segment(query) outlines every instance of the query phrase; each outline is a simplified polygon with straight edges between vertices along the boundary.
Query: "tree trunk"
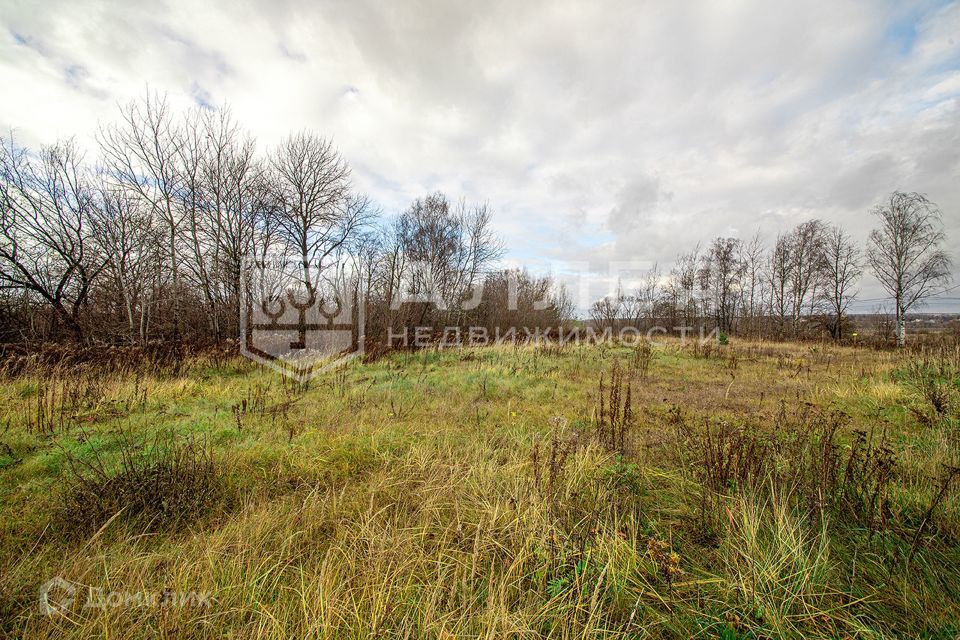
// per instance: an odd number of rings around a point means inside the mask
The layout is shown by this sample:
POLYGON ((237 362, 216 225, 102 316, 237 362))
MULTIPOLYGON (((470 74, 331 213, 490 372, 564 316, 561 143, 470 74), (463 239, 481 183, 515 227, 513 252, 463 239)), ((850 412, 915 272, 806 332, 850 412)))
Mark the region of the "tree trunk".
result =
POLYGON ((903 348, 905 345, 905 314, 898 304, 896 316, 896 325, 895 329, 897 345, 898 348, 903 348))
POLYGON ((61 301, 55 299, 53 306, 56 313, 55 317, 59 317, 70 331, 73 341, 79 344, 83 342, 83 332, 78 320, 75 315, 68 311, 61 301))

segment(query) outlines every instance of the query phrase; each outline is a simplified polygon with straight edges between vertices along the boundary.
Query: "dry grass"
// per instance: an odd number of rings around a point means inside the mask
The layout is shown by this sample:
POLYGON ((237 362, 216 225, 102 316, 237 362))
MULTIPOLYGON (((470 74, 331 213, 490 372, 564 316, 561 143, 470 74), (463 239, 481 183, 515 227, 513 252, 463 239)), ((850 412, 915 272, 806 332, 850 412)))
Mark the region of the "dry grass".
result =
POLYGON ((1 440, 0 629, 14 637, 68 637, 407 638, 882 637, 956 634, 960 607, 960 502, 944 471, 957 462, 956 416, 951 406, 935 421, 924 421, 902 405, 928 406, 906 354, 785 344, 734 343, 694 353, 673 344, 653 348, 648 358, 627 347, 527 347, 395 354, 295 388, 243 361, 187 361, 157 374, 118 371, 105 377, 95 401, 67 409, 63 428, 39 432, 19 416, 19 403, 37 402, 37 373, 14 376, 0 392, 0 411, 9 425, 1 440), (72 605, 49 617, 37 607, 40 584, 57 575, 78 586, 72 605), (151 604, 83 607, 104 592, 160 595, 151 604), (54 523, 69 495, 84 536, 59 536, 54 523), (159 482, 147 489, 159 470, 164 478, 217 477, 214 483, 159 482), (178 454, 166 458, 152 443, 172 432, 178 454), (87 469, 81 493, 74 490, 71 468, 87 469), (167 473, 174 468, 213 471, 213 475, 167 473), (177 599, 188 592, 210 594, 208 599, 177 599), (100 505, 94 518, 83 516, 89 504, 100 505))
POLYGON ((805 520, 797 516, 788 500, 774 494, 774 498, 746 495, 732 502, 727 509, 728 524, 722 546, 722 554, 730 585, 743 610, 754 617, 763 619, 776 637, 804 637, 806 629, 815 629, 826 635, 835 630, 838 617, 846 623, 844 612, 840 610, 852 606, 837 600, 837 593, 830 587, 832 568, 829 551, 829 536, 826 521, 822 520, 819 528, 811 528, 805 520))

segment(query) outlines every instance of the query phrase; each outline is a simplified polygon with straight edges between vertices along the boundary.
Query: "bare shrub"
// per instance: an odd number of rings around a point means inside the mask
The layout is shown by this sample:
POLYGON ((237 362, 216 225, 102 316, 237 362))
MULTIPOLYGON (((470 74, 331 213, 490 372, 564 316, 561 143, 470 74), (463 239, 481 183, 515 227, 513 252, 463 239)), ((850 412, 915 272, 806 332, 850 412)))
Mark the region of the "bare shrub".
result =
POLYGON ((639 343, 634 350, 632 365, 633 370, 638 373, 641 380, 646 380, 649 372, 650 365, 653 359, 653 352, 651 343, 647 340, 643 338, 639 343))
POLYGON ((720 351, 713 341, 707 340, 695 339, 690 342, 689 351, 693 358, 706 360, 720 353, 720 351))
POLYGON ((872 433, 856 430, 854 434, 854 438, 837 491, 836 502, 845 512, 847 516, 867 527, 871 533, 879 526, 884 528, 891 515, 889 498, 891 481, 896 463, 896 456, 884 439, 877 440, 872 433))
POLYGON ((89 461, 69 454, 66 484, 56 516, 68 534, 87 535, 98 530, 114 517, 120 516, 148 531, 169 530, 193 521, 205 513, 223 497, 223 474, 209 446, 192 439, 182 441, 169 433, 157 436, 147 447, 126 434, 121 435, 118 461, 110 462, 102 450, 95 451, 89 461))
POLYGON ((542 444, 539 440, 534 443, 531 455, 531 464, 534 475, 534 486, 552 508, 557 502, 562 477, 569 458, 575 452, 579 445, 578 439, 574 438, 565 439, 555 434, 547 442, 542 444))
POLYGON ((957 381, 960 376, 960 369, 957 365, 957 350, 941 347, 935 351, 924 349, 919 356, 910 360, 903 375, 908 385, 915 389, 925 403, 924 408, 912 408, 915 414, 922 423, 935 424, 950 414, 956 403, 956 395, 957 381))
POLYGON ((609 384, 605 385, 602 371, 598 383, 598 402, 596 426, 596 435, 600 443, 610 450, 624 454, 626 450, 626 434, 633 425, 632 393, 630 380, 626 378, 618 360, 615 360, 610 372, 609 384))
POLYGON ((719 523, 724 512, 725 498, 750 493, 761 495, 771 493, 788 500, 814 523, 831 513, 834 521, 853 523, 867 528, 871 533, 888 527, 891 515, 890 490, 896 467, 896 457, 883 438, 854 430, 852 444, 847 448, 839 442, 838 435, 846 420, 843 414, 804 410, 792 416, 782 407, 772 426, 753 423, 738 424, 728 420, 705 420, 696 425, 680 419, 676 424, 680 440, 679 450, 691 452, 684 456, 688 468, 705 489, 701 495, 700 513, 702 525, 711 528, 719 523))
POLYGON ((701 477, 705 485, 715 491, 720 492, 739 487, 752 486, 756 480, 762 477, 772 439, 755 429, 736 425, 724 420, 720 420, 713 424, 706 422, 701 443, 702 460, 701 477))

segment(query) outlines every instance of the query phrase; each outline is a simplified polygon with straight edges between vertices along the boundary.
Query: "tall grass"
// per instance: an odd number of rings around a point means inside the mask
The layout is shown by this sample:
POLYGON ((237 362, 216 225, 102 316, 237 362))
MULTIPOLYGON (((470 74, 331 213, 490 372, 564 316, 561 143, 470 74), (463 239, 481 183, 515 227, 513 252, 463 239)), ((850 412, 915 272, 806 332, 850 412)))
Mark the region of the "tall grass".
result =
POLYGON ((792 502, 776 492, 746 494, 727 504, 728 524, 722 546, 722 555, 725 569, 744 615, 763 622, 778 637, 804 637, 804 630, 812 624, 839 619, 838 612, 844 605, 838 603, 835 592, 830 587, 831 568, 827 519, 819 519, 819 527, 811 528, 809 519, 796 512, 792 502))
POLYGON ((176 371, 111 373, 91 407, 81 402, 70 427, 43 434, 14 419, 18 402, 37 400, 34 372, 16 377, 0 393, 4 415, 12 419, 1 440, 21 462, 0 472, 3 521, 0 562, 0 631, 12 637, 315 638, 770 638, 930 636, 951 634, 960 606, 960 481, 944 474, 957 457, 952 405, 942 419, 926 423, 899 406, 905 397, 925 401, 903 374, 907 362, 882 352, 835 349, 828 356, 805 345, 732 345, 714 353, 659 347, 645 376, 630 347, 544 349, 543 345, 391 355, 329 374, 306 387, 288 386, 244 362, 184 362, 176 371), (203 606, 83 607, 97 589, 125 593, 210 593, 203 606), (78 585, 77 597, 62 615, 44 616, 37 606, 39 585, 56 575, 78 585), (153 480, 197 476, 168 470, 213 468, 212 494, 201 484, 153 480), (69 514, 89 523, 74 535, 56 535, 69 514), (86 508, 105 502, 93 518, 82 517, 86 508), (204 444, 190 456, 182 447, 191 441, 204 444), (153 446, 166 433, 171 446, 153 446))

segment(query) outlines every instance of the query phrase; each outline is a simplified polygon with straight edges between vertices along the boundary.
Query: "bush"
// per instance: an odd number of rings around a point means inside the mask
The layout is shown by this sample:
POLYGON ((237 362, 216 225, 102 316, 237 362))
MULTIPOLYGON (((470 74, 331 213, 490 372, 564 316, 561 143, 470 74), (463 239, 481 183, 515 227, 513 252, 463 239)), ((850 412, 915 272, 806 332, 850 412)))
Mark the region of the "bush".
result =
POLYGON ((112 465, 106 460, 102 451, 94 451, 91 461, 68 456, 67 485, 62 494, 58 514, 66 532, 78 535, 88 535, 98 530, 114 517, 121 517, 150 531, 169 529, 191 522, 208 511, 222 495, 223 477, 209 446, 193 440, 179 441, 172 433, 159 436, 147 448, 126 435, 121 435, 120 460, 112 465))

